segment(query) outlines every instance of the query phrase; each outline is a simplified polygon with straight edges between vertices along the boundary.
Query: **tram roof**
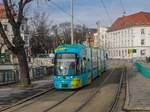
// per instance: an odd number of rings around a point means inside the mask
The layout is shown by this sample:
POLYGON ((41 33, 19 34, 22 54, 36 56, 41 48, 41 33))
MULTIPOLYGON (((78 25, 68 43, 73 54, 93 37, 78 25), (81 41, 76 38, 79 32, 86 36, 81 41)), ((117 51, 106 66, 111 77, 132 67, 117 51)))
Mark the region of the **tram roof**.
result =
POLYGON ((64 52, 69 53, 74 53, 81 54, 79 53, 83 52, 83 50, 87 47, 85 45, 79 44, 66 44, 58 46, 55 50, 55 53, 66 53, 64 52))

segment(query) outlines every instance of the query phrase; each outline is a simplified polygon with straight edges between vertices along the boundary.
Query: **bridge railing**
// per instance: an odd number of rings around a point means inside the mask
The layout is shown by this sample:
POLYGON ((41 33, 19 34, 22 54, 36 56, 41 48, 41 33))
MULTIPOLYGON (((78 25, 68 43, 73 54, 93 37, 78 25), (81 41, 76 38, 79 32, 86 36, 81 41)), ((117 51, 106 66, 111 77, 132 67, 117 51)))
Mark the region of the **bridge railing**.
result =
POLYGON ((139 63, 135 63, 136 68, 137 68, 142 75, 147 78, 150 78, 150 68, 145 67, 141 64, 139 63))
POLYGON ((10 84, 11 83, 15 83, 19 81, 19 77, 17 71, 11 70, 0 70, 0 85, 10 84))

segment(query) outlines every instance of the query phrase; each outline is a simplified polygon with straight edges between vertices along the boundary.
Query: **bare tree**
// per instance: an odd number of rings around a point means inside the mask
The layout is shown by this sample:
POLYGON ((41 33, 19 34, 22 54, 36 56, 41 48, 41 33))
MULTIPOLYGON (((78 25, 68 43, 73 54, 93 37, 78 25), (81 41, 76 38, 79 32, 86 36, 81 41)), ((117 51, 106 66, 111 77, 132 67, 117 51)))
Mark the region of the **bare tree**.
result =
POLYGON ((2 53, 2 49, 4 46, 5 45, 3 40, 0 38, 0 55, 2 53))
POLYGON ((65 22, 60 24, 59 23, 59 28, 61 33, 63 37, 64 43, 69 44, 71 41, 71 34, 70 36, 71 28, 71 24, 69 22, 65 22))
POLYGON ((7 35, 5 31, 4 30, 2 23, 0 21, 0 32, 1 36, 3 39, 5 44, 10 51, 17 56, 19 64, 20 70, 21 79, 21 83, 23 86, 27 86, 31 84, 29 73, 29 70, 27 60, 27 56, 25 50, 25 46, 24 48, 25 43, 21 36, 20 31, 20 27, 24 18, 23 13, 24 13, 24 9, 27 4, 33 0, 3 0, 3 3, 5 8, 5 12, 8 20, 12 27, 13 35, 12 42, 9 40, 7 35))
POLYGON ((40 53, 48 53, 49 49, 51 48, 50 43, 49 35, 51 24, 52 26, 52 21, 49 21, 49 17, 45 12, 39 13, 40 12, 35 12, 30 22, 31 29, 31 33, 32 37, 31 38, 31 42, 30 40, 31 44, 32 54, 36 55, 35 56, 40 53))
MULTIPOLYGON (((86 38, 87 28, 85 25, 76 24, 78 25, 74 25, 74 41, 77 43, 83 43, 81 42, 85 41, 86 38)), ((65 22, 60 24, 59 23, 59 27, 61 34, 62 34, 64 39, 64 43, 70 44, 69 43, 71 42, 71 38, 70 31, 71 33, 70 27, 71 29, 71 24, 69 22, 65 22)))
POLYGON ((53 25, 51 28, 51 32, 53 33, 54 37, 53 44, 54 42, 54 48, 56 48, 57 47, 59 43, 58 44, 59 40, 58 42, 59 38, 58 31, 58 25, 53 25))

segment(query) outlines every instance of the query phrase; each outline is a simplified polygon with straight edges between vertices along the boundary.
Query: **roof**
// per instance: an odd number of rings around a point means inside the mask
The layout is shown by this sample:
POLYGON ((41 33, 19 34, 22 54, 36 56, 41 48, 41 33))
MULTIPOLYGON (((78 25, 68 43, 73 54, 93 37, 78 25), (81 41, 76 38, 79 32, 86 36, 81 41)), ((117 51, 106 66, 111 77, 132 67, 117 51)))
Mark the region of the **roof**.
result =
POLYGON ((88 28, 88 32, 92 33, 93 34, 97 32, 97 29, 95 28, 88 28))
POLYGON ((130 15, 121 17, 116 20, 108 30, 108 32, 117 30, 121 29, 135 26, 150 25, 150 13, 148 12, 140 12, 130 15))
POLYGON ((5 18, 6 18, 6 15, 4 5, 0 3, 0 19, 5 18))
POLYGON ((55 53, 66 53, 64 52, 72 53, 77 53, 79 55, 84 52, 82 51, 87 47, 85 45, 79 44, 74 44, 70 45, 72 44, 68 45, 70 44, 66 44, 58 46, 55 50, 55 53))
MULTIPOLYGON (((0 4, 0 19, 7 19, 7 18, 4 5, 1 3, 0 4)), ((13 9, 11 9, 13 16, 16 17, 16 14, 13 9)), ((28 18, 23 18, 26 19, 28 18)))

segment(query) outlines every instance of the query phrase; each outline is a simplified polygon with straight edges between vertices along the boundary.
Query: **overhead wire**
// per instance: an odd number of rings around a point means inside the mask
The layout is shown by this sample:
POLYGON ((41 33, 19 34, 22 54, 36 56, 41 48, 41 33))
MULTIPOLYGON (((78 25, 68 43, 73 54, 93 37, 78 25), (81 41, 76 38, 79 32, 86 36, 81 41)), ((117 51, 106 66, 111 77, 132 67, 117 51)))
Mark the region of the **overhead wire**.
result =
MULTIPOLYGON (((67 15, 67 16, 72 17, 72 15, 66 11, 61 7, 57 4, 51 0, 50 3, 60 10, 62 12, 67 15)), ((83 24, 79 19, 77 19, 78 23, 83 24)))
MULTIPOLYGON (((100 23, 100 25, 104 25, 103 26, 105 25, 101 23, 105 22, 104 21, 103 17, 100 15, 100 12, 99 14, 100 18, 103 18, 101 19, 99 19, 96 23, 96 24, 100 23)), ((101 11, 101 7, 99 3, 98 2, 98 7, 101 11)), ((107 24, 109 23, 104 23, 107 24)))
POLYGON ((112 19, 109 13, 105 4, 103 0, 99 0, 99 1, 102 5, 108 18, 111 25, 112 22, 112 19))
POLYGON ((126 11, 122 0, 120 0, 120 4, 122 8, 123 12, 123 15, 127 14, 126 13, 126 11))
MULTIPOLYGON (((66 11, 61 7, 57 4, 51 0, 52 1, 48 1, 57 8, 63 13, 68 16, 71 17, 72 15, 66 11)), ((77 22, 83 25, 86 23, 84 23, 80 20, 78 19, 74 19, 77 21, 79 21, 77 22)), ((94 24, 89 24, 92 25, 96 25, 94 24)), ((47 3, 47 5, 48 5, 48 4, 47 3)))

